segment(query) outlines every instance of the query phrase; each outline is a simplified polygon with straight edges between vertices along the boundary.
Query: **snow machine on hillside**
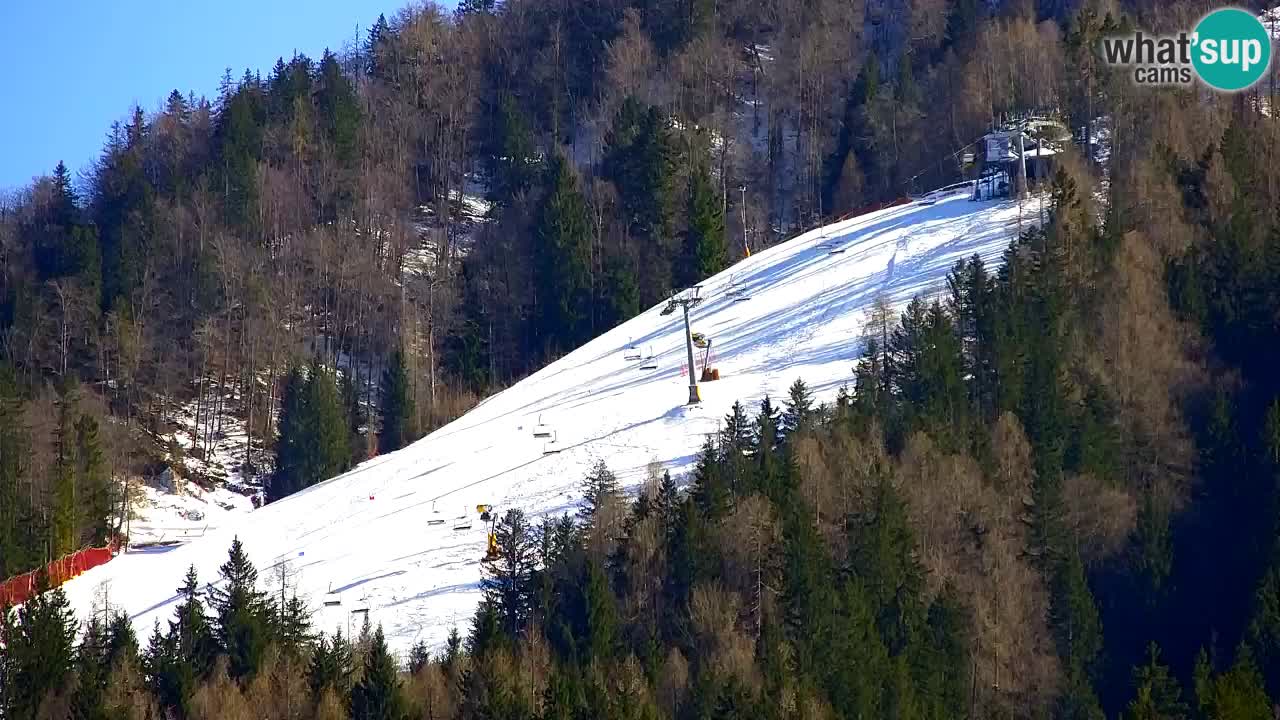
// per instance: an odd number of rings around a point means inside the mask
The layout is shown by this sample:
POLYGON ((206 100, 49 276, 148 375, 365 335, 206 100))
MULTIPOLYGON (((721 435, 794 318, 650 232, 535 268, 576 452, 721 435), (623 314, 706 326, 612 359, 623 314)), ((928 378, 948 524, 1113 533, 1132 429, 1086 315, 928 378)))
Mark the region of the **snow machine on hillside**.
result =
POLYGON ((499 546, 497 541, 496 528, 497 516, 491 505, 478 505, 477 509, 480 513, 481 519, 488 524, 486 536, 486 552, 481 562, 487 563, 496 561, 500 556, 499 546))
POLYGON ((697 332, 693 332, 691 335, 692 342, 694 346, 701 349, 705 349, 709 347, 709 340, 703 333, 697 332))

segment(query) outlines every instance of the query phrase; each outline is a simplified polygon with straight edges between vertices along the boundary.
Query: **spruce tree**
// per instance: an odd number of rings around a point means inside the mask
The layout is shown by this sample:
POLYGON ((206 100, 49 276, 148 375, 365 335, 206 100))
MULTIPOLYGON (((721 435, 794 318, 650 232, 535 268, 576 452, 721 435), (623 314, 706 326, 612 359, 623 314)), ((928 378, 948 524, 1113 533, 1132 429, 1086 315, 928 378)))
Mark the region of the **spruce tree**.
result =
POLYGON ((731 512, 735 499, 735 493, 726 474, 727 469, 720 459, 721 455, 712 439, 708 436, 705 440, 697 459, 690 491, 692 500, 705 518, 711 521, 719 520, 731 512))
POLYGON ((1187 720, 1190 715, 1190 708, 1181 700, 1181 690, 1177 680, 1160 660, 1158 646, 1153 642, 1148 649, 1148 659, 1145 665, 1134 669, 1133 676, 1136 694, 1128 706, 1128 720, 1187 720))
POLYGON ((781 428, 784 433, 789 436, 812 429, 816 421, 816 411, 813 405, 812 395, 802 379, 797 378, 789 388, 787 401, 781 419, 781 428))
POLYGON ((50 533, 49 545, 50 559, 57 559, 78 549, 84 508, 77 481, 77 464, 74 423, 76 415, 77 393, 70 380, 65 380, 61 386, 57 403, 58 409, 54 435, 54 447, 55 455, 53 467, 50 533))
POLYGON ((330 690, 344 698, 348 697, 351 688, 352 664, 352 649, 349 642, 338 627, 331 636, 327 637, 322 633, 317 642, 307 671, 308 683, 312 693, 313 702, 318 702, 326 691, 330 690))
POLYGON ((285 378, 278 424, 275 469, 267 485, 266 496, 268 502, 275 501, 302 489, 303 465, 305 461, 305 451, 304 436, 306 424, 306 411, 304 395, 306 381, 300 368, 296 367, 291 368, 285 378))
POLYGON ((338 474, 349 467, 350 455, 349 422, 338 393, 333 373, 317 363, 313 363, 309 371, 303 394, 304 420, 302 424, 303 455, 301 461, 299 489, 304 489, 338 474))
POLYGON ((417 439, 416 421, 417 417, 404 352, 398 347, 391 355, 383 372, 381 383, 379 444, 379 452, 384 453, 397 451, 417 439))
POLYGON ((621 493, 616 475, 611 471, 603 460, 598 460, 584 480, 583 487, 583 503, 578 515, 585 527, 589 528, 593 527, 599 514, 607 505, 617 502, 621 497, 621 493))
POLYGON ((94 545, 100 545, 108 539, 111 531, 110 518, 114 505, 111 483, 100 442, 98 421, 87 415, 82 415, 75 424, 76 466, 76 483, 81 493, 85 520, 85 540, 94 545))
POLYGON ((362 429, 365 424, 365 414, 359 398, 359 390, 353 377, 354 370, 349 368, 342 373, 340 384, 340 392, 343 409, 346 421, 349 455, 348 466, 355 466, 367 459, 367 446, 362 429))
POLYGON ((169 622, 169 632, 166 639, 174 644, 174 661, 182 666, 179 681, 184 697, 194 691, 194 681, 211 671, 218 649, 212 628, 207 617, 205 604, 200 591, 196 570, 193 564, 188 568, 183 584, 177 591, 179 601, 174 614, 174 619, 169 622))
POLYGON ((495 608, 504 631, 510 637, 519 637, 529 619, 533 604, 534 590, 533 584, 536 567, 536 542, 525 514, 520 509, 510 509, 496 525, 494 530, 499 553, 497 559, 484 565, 481 589, 487 602, 495 608))
POLYGON ((211 591, 211 604, 215 613, 214 633, 220 649, 228 658, 228 673, 233 679, 242 680, 250 678, 256 674, 269 639, 269 605, 264 593, 257 589, 258 572, 249 559, 237 536, 229 549, 228 560, 219 568, 220 584, 211 591))
POLYGON ((685 235, 684 256, 682 260, 682 272, 677 276, 682 286, 691 286, 723 270, 727 265, 727 252, 725 238, 725 226, 722 201, 712 183, 710 173, 705 164, 698 164, 690 180, 688 207, 688 228, 685 235))
POLYGON ((535 236, 536 242, 537 332, 547 356, 553 356, 576 347, 588 338, 589 316, 587 305, 590 300, 590 241, 587 207, 568 159, 557 153, 552 158, 545 171, 546 194, 536 221, 535 236))
POLYGON ((585 580, 584 596, 586 607, 586 634, 581 639, 582 658, 603 663, 612 660, 620 639, 620 633, 617 603, 610 587, 605 569, 597 561, 589 560, 587 564, 587 576, 585 580))
POLYGON ((0 362, 0 578, 6 578, 27 570, 35 564, 35 545, 26 538, 34 523, 25 522, 30 514, 29 494, 22 491, 29 460, 29 436, 22 418, 22 404, 12 371, 5 363, 0 362))
POLYGON ((76 622, 68 600, 60 587, 48 591, 48 577, 42 572, 37 584, 43 592, 30 599, 15 611, 11 611, 4 648, 5 672, 9 687, 4 716, 10 718, 36 717, 41 704, 52 694, 63 692, 71 681, 75 658, 76 622))
POLYGON ((406 716, 406 707, 395 661, 388 649, 382 627, 379 625, 372 637, 372 641, 364 661, 361 678, 352 689, 350 705, 352 720, 400 720, 406 716))

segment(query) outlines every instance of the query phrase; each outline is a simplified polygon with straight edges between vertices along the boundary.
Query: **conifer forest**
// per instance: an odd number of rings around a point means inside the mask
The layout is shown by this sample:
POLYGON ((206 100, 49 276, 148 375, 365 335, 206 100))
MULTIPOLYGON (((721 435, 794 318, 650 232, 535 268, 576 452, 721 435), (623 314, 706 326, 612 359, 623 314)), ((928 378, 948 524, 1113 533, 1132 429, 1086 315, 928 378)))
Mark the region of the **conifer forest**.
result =
POLYGON ((228 71, 215 98, 174 91, 160 107, 126 107, 90 168, 57 167, 0 197, 0 580, 35 571, 46 591, 0 613, 0 719, 709 720, 1013 719, 1264 720, 1280 717, 1280 149, 1276 70, 1244 93, 1136 85, 1099 57, 1100 38, 1134 28, 1173 34, 1215 7, 1203 0, 461 0, 454 8, 418 1, 315 58, 285 54, 270 71, 228 71), (172 617, 142 634, 119 608, 80 614, 41 568, 72 552, 126 538, 145 484, 167 472, 208 490, 228 480, 208 470, 216 439, 239 427, 226 469, 257 503, 274 503, 421 438, 572 350, 747 256, 829 222, 973 177, 962 152, 1006 118, 1035 113, 1056 116, 1075 136, 1035 192, 1046 222, 1023 226, 997 263, 971 256, 953 264, 942 290, 897 309, 880 302, 849 345, 848 382, 826 403, 798 376, 786 396, 735 404, 686 476, 652 468, 636 493, 623 490, 607 455, 583 478, 577 513, 543 519, 502 508, 476 611, 442 645, 396 652, 378 625, 325 627, 235 540, 216 576, 154 577, 174 596, 172 617), (181 448, 170 438, 183 422, 192 438, 181 448))

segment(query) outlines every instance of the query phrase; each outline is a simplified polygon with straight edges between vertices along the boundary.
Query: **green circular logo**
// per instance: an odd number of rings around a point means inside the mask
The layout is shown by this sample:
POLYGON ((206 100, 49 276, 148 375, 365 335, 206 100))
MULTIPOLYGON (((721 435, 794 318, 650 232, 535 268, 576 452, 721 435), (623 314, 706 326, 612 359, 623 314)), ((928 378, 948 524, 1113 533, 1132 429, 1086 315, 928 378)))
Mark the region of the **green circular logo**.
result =
POLYGON ((1226 91, 1237 91, 1253 86, 1265 73, 1271 60, 1272 41, 1265 27, 1257 17, 1246 11, 1234 8, 1224 8, 1206 15, 1195 28, 1192 51, 1193 66, 1202 80, 1215 89, 1226 91))

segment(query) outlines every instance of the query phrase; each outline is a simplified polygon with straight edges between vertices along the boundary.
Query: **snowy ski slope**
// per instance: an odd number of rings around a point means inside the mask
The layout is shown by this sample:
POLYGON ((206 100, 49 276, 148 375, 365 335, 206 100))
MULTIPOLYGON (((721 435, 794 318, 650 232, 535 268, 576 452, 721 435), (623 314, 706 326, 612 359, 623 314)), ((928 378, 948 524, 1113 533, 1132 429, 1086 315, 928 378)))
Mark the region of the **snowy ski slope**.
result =
POLYGON ((287 563, 296 574, 296 591, 310 602, 318 629, 358 627, 361 617, 351 611, 367 608, 371 622, 383 624, 393 648, 402 652, 420 638, 437 647, 455 625, 465 633, 478 598, 486 529, 474 514, 477 503, 492 503, 499 513, 518 506, 536 518, 575 510, 581 480, 596 459, 604 459, 628 488, 642 482, 647 464, 656 459, 677 478, 690 469, 700 445, 737 399, 752 407, 767 393, 780 399, 797 376, 806 380, 819 401, 829 401, 851 375, 868 306, 880 294, 900 306, 916 294, 937 292, 953 262, 976 253, 994 264, 1017 230, 1018 208, 1012 201, 972 202, 964 188, 956 193, 883 210, 819 229, 754 255, 702 284, 703 304, 692 311, 693 327, 713 339, 712 366, 720 368, 721 381, 702 385, 702 406, 688 407, 683 322, 679 312, 663 317, 654 307, 484 402, 461 418, 404 450, 373 459, 348 473, 239 518, 188 544, 145 552, 129 552, 69 583, 66 589, 81 618, 88 614, 99 591, 132 616, 141 638, 148 636, 153 622, 171 619, 177 588, 188 565, 195 564, 202 582, 213 582, 234 535, 239 535, 259 569, 264 589, 271 589, 274 564, 287 563), (553 432, 562 452, 544 456, 547 440, 532 436, 539 422, 553 432), (630 344, 655 357, 657 369, 639 369, 644 362, 624 359, 630 344), (464 514, 473 524, 469 530, 453 529, 464 514))

